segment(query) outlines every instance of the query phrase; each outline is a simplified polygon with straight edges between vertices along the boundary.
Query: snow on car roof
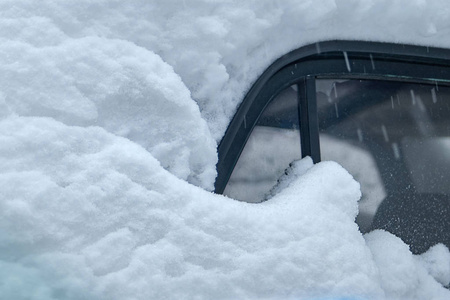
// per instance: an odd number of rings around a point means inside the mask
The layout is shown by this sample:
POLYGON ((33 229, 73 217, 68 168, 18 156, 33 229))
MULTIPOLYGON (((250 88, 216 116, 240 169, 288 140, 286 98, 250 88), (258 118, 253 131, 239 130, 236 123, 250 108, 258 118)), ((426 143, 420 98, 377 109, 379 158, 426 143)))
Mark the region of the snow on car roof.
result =
POLYGON ((449 47, 449 4, 443 1, 320 1, 208 1, 61 1, 5 0, 0 3, 0 179, 0 295, 6 299, 48 299, 273 298, 350 297, 423 299, 428 298, 447 299, 449 292, 441 286, 450 283, 450 252, 444 247, 436 246, 422 256, 413 256, 401 240, 385 232, 378 231, 362 237, 354 221, 360 195, 359 186, 344 169, 334 163, 322 163, 312 166, 270 201, 257 206, 212 194, 217 158, 216 147, 237 107, 251 85, 271 62, 289 51, 304 45, 332 39, 367 40, 449 47))

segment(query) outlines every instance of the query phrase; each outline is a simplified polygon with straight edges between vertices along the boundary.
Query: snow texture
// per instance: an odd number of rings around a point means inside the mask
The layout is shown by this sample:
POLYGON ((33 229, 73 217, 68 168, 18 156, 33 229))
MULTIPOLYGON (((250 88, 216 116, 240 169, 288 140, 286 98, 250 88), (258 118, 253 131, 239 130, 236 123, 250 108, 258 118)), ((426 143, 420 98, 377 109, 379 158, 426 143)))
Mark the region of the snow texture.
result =
POLYGON ((372 253, 375 262, 380 272, 381 285, 389 299, 448 299, 449 295, 449 291, 442 288, 442 285, 437 281, 448 283, 450 254, 447 248, 441 244, 436 245, 420 256, 416 257, 409 252, 409 248, 401 239, 387 232, 381 230, 377 230, 365 235, 366 242, 372 253), (440 266, 436 266, 437 262, 443 264, 440 266))
POLYGON ((215 176, 216 144, 212 138, 205 121, 201 118, 198 106, 191 98, 190 93, 180 78, 167 63, 152 51, 137 46, 131 41, 107 38, 95 35, 77 36, 64 31, 64 25, 57 22, 67 22, 79 16, 52 16, 56 21, 39 14, 71 13, 69 8, 57 8, 64 3, 56 4, 50 3, 48 8, 34 1, 28 4, 29 13, 21 10, 25 3, 14 4, 3 1, 0 5, 3 23, 0 39, 0 81, 6 83, 2 87, 0 98, 0 107, 2 116, 10 115, 49 117, 68 125, 86 126, 99 126, 116 135, 125 137, 143 146, 159 160, 164 167, 180 178, 212 190, 215 176), (34 9, 39 16, 29 16, 34 9))
POLYGON ((358 210, 359 186, 343 168, 334 163, 322 163, 304 168, 309 162, 299 163, 282 189, 268 201, 257 205, 240 202, 211 193, 215 176, 216 147, 238 105, 251 85, 270 63, 283 54, 302 45, 330 39, 355 39, 399 42, 450 47, 450 5, 445 1, 406 0, 326 1, 235 1, 230 0, 154 1, 85 0, 73 1, 1 0, 0 5, 0 285, 0 299, 310 299, 316 297, 354 297, 358 299, 450 299, 450 292, 441 286, 449 283, 450 253, 439 244, 418 258, 397 238, 381 230, 362 237, 354 221, 358 210))
POLYGON ((371 260, 371 254, 355 223, 359 186, 344 169, 334 163, 323 163, 315 166, 270 201, 257 206, 214 195, 178 179, 163 169, 155 159, 141 147, 100 128, 71 127, 48 118, 10 117, 1 122, 1 144, 15 147, 1 147, 3 192, 1 197, 0 222, 6 234, 1 236, 3 275, 13 282, 1 285, 0 294, 6 299, 32 296, 39 300, 48 297, 74 299, 129 299, 140 297, 153 299, 170 298, 206 298, 223 299, 297 297, 316 295, 371 296, 383 294, 377 283, 377 268, 371 260), (329 181, 331 189, 319 188, 329 181))

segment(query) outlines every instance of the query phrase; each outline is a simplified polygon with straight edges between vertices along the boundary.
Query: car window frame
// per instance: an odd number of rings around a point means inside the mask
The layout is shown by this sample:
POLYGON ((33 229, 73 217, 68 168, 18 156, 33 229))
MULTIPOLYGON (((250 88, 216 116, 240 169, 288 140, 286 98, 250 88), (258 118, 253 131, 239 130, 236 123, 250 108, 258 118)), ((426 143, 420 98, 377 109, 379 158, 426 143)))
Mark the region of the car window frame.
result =
POLYGON ((375 42, 334 40, 315 43, 297 49, 279 58, 262 74, 248 92, 239 107, 218 147, 217 177, 215 183, 215 192, 221 194, 225 188, 242 151, 252 131, 265 107, 284 89, 292 85, 297 85, 298 91, 301 150, 302 157, 310 156, 315 164, 320 161, 319 129, 317 115, 316 89, 315 84, 316 79, 366 79, 404 81, 415 83, 429 83, 450 85, 450 49, 411 45, 375 42))

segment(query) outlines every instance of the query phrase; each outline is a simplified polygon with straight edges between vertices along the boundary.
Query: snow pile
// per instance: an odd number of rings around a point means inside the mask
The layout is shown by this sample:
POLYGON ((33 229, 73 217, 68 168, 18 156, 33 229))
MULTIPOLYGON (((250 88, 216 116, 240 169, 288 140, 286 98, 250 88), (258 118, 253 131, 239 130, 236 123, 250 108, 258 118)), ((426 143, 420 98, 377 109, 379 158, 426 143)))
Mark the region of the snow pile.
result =
MULTIPOLYGON (((182 181, 163 169, 145 149, 126 139, 115 136, 98 127, 85 128, 65 125, 49 118, 11 116, 0 122, 0 151, 1 165, 0 226, 3 232, 0 238, 0 276, 3 280, 0 289, 3 299, 158 299, 166 298, 245 299, 309 298, 316 296, 354 296, 374 299, 407 294, 412 299, 421 299, 424 291, 447 297, 448 293, 415 261, 406 246, 399 240, 387 249, 382 246, 389 237, 372 238, 374 244, 368 248, 354 221, 357 211, 357 201, 360 197, 359 186, 343 168, 330 161, 310 167, 309 161, 294 164, 293 174, 305 174, 295 180, 283 181, 287 187, 269 201, 256 205, 236 201, 213 194, 182 181), (394 262, 404 272, 397 273, 388 266, 394 262), (382 285, 392 277, 396 279, 396 283, 387 287, 382 285), (418 288, 411 291, 411 282, 418 288), (370 249, 375 249, 374 261, 370 249), (409 258, 399 261, 397 256, 409 258), (415 273, 420 268, 420 276, 415 273)), ((448 251, 443 260, 450 258, 448 251)))
POLYGON ((403 243, 401 239, 387 232, 381 230, 377 230, 365 235, 366 242, 372 253, 376 264, 380 271, 381 285, 389 299, 448 299, 450 292, 441 287, 450 284, 450 252, 444 245, 440 244, 434 246, 420 256, 415 256, 411 254, 407 245, 403 243))
POLYGON ((270 201, 257 206, 214 195, 178 179, 163 169, 153 157, 141 147, 125 139, 113 135, 100 128, 71 127, 48 118, 22 117, 8 117, 0 123, 0 145, 2 194, 0 203, 1 245, 2 277, 9 278, 0 289, 4 299, 26 297, 32 294, 34 298, 77 299, 82 296, 89 299, 172 298, 266 298, 320 295, 358 295, 379 296, 383 292, 377 285, 377 269, 371 261, 371 255, 353 220, 357 214, 358 185, 345 170, 333 163, 324 163, 313 167, 302 177, 270 201))
POLYGON ((1 115, 40 116, 50 117, 67 125, 90 126, 99 126, 114 134, 125 137, 143 146, 155 156, 164 167, 179 177, 197 185, 212 189, 215 176, 216 146, 195 102, 191 99, 189 91, 173 69, 152 52, 127 41, 92 37, 71 38, 48 19, 40 17, 18 18, 3 18, 4 27, 0 39, 0 81, 6 83, 2 87, 0 98, 0 107, 1 115))
POLYGON ((437 244, 429 249, 427 252, 417 257, 422 263, 429 273, 440 283, 445 286, 450 286, 450 260, 449 249, 445 246, 441 244, 437 244))
POLYGON ((386 233, 374 233, 363 239, 355 223, 359 186, 344 169, 333 163, 325 163, 291 172, 302 177, 283 180, 284 189, 267 202, 257 205, 239 202, 213 194, 190 183, 212 190, 215 175, 216 145, 245 92, 261 72, 277 57, 303 44, 329 38, 364 38, 450 46, 445 38, 449 32, 448 9, 439 1, 408 1, 408 10, 405 1, 351 1, 351 11, 345 1, 323 1, 319 7, 315 1, 157 1, 68 1, 2 0, 0 4, 0 228, 0 299, 130 299, 193 298, 218 299, 305 298, 324 296, 412 299, 448 299, 450 294, 437 283, 448 284, 450 254, 438 246, 420 257, 414 257, 403 243, 386 233))

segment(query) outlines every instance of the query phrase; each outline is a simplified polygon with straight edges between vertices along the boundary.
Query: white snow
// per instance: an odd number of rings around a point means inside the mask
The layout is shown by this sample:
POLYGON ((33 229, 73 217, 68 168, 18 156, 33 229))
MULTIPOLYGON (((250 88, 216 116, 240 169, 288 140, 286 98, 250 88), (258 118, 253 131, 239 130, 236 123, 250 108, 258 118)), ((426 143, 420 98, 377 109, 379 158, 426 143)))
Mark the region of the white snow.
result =
POLYGON ((315 295, 372 296, 383 295, 376 279, 378 274, 369 250, 354 221, 357 211, 357 201, 360 195, 359 186, 344 169, 333 163, 323 163, 315 166, 270 201, 257 206, 212 194, 178 179, 163 169, 145 149, 123 138, 115 136, 98 127, 92 128, 71 127, 47 118, 11 117, 1 121, 1 139, 14 147, 2 147, 2 187, 0 225, 6 234, 1 236, 2 261, 6 266, 5 277, 13 276, 17 290, 9 291, 11 284, 1 286, 0 293, 6 299, 29 295, 30 291, 38 290, 58 298, 77 299, 83 297, 99 299, 166 298, 212 298, 216 299, 298 297, 315 295), (329 182, 328 189, 319 188, 329 182))
POLYGON ((416 257, 421 261, 428 272, 430 274, 440 283, 445 286, 448 286, 450 283, 450 256, 448 248, 441 244, 437 244, 429 249, 427 252, 416 257))
POLYGON ((443 245, 439 244, 431 248, 425 253, 418 257, 414 257, 409 250, 408 246, 401 241, 401 239, 385 231, 377 230, 365 235, 365 239, 373 255, 374 260, 380 272, 381 286, 390 299, 448 299, 449 295, 449 291, 442 288, 441 284, 444 279, 448 285, 448 272, 450 261, 450 254, 447 248, 443 245), (442 263, 440 267, 433 265, 437 262, 442 263))
POLYGON ((343 168, 334 163, 321 163, 311 167, 305 162, 294 165, 293 178, 284 181, 285 188, 266 202, 259 204, 244 203, 210 193, 215 178, 216 147, 230 119, 249 87, 276 58, 302 45, 329 39, 364 39, 450 47, 450 5, 445 1, 406 0, 326 1, 240 1, 225 0, 161 1, 101 1, 1 0, 0 8, 0 299, 262 299, 332 297, 349 297, 375 299, 450 299, 449 291, 441 287, 449 281, 449 251, 438 244, 420 257, 413 256, 406 245, 389 233, 378 231, 363 237, 354 222, 360 191, 359 186, 343 168))
POLYGON ((0 81, 6 83, 2 86, 0 105, 3 115, 13 114, 23 116, 41 116, 50 117, 67 125, 90 126, 99 126, 114 134, 125 137, 143 146, 157 158, 163 166, 180 178, 212 190, 215 176, 216 144, 210 134, 206 123, 201 117, 198 107, 192 99, 188 90, 172 67, 163 62, 159 56, 129 41, 92 36, 71 38, 63 33, 51 21, 32 22, 32 19, 4 21, 11 26, 16 26, 21 33, 11 34, 12 30, 8 29, 9 36, 0 38, 0 81), (44 39, 49 40, 48 45, 44 44, 44 39))

